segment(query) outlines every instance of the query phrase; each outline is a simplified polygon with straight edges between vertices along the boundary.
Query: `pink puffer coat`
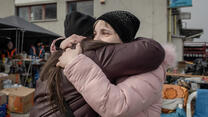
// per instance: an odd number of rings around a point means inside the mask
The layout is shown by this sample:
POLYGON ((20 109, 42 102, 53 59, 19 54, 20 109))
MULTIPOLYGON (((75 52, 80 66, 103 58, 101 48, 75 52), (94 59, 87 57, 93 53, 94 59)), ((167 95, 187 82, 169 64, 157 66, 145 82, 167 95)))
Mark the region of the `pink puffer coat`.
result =
POLYGON ((77 90, 84 98, 89 105, 98 113, 103 117, 160 117, 161 109, 161 101, 162 97, 161 96, 162 88, 164 81, 166 77, 166 69, 169 67, 174 65, 175 57, 175 52, 173 47, 169 46, 165 46, 165 59, 163 63, 154 71, 138 75, 135 75, 119 79, 119 81, 117 81, 117 85, 111 84, 109 80, 106 77, 106 76, 98 66, 90 59, 84 55, 80 54, 74 61, 66 66, 64 70, 64 74, 66 75, 68 80, 72 83, 77 90))

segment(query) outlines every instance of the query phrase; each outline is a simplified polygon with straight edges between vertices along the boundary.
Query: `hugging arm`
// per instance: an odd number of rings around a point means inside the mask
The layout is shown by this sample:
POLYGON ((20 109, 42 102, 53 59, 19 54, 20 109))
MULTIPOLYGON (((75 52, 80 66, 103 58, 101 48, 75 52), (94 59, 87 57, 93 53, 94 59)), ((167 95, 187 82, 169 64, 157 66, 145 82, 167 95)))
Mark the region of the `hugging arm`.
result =
POLYGON ((99 48, 99 49, 87 51, 83 53, 85 55, 93 60, 102 70, 109 79, 111 82, 115 82, 116 78, 138 74, 140 74, 148 72, 157 69, 161 64, 163 61, 165 56, 165 52, 163 48, 159 43, 152 39, 142 38, 136 38, 138 39, 130 43, 119 44, 106 46, 99 48))

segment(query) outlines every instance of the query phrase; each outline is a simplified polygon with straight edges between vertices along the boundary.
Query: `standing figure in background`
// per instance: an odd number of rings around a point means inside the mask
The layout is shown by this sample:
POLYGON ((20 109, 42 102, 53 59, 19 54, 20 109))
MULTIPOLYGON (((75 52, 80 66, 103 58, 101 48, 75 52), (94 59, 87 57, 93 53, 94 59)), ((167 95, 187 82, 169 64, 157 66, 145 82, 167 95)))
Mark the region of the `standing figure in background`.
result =
POLYGON ((36 47, 32 44, 29 51, 29 55, 33 56, 37 56, 36 49, 36 47))
POLYGON ((42 42, 38 42, 37 45, 37 54, 39 58, 43 58, 45 54, 45 51, 44 46, 42 42))
POLYGON ((10 41, 7 43, 7 47, 5 51, 4 50, 5 57, 8 57, 6 58, 12 59, 16 54, 16 47, 15 49, 12 41, 10 41))
POLYGON ((16 66, 12 65, 12 63, 11 59, 15 57, 16 53, 16 48, 14 46, 12 41, 10 39, 6 45, 6 47, 3 51, 1 57, 2 55, 2 63, 5 64, 5 71, 3 72, 9 73, 13 73, 15 71, 15 67, 16 66))

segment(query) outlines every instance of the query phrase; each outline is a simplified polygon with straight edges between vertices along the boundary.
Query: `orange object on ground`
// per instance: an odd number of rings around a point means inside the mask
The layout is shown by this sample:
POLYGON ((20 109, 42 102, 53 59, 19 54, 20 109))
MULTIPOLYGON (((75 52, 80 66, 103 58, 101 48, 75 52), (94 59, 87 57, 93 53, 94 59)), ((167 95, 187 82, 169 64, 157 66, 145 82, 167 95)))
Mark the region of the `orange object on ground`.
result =
MULTIPOLYGON (((185 108, 187 102, 188 96, 188 89, 185 88, 177 85, 165 84, 163 85, 162 98, 164 99, 168 99, 183 98, 184 100, 184 104, 183 104, 185 108)), ((162 109, 162 112, 167 113, 173 112, 173 110, 162 109)))

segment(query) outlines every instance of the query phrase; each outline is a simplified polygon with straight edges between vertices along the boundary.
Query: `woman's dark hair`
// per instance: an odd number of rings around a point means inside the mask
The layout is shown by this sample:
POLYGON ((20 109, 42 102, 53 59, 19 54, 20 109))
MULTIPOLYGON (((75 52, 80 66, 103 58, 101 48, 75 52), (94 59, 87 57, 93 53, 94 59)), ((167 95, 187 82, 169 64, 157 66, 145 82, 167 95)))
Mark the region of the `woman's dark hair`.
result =
POLYGON ((66 109, 65 109, 63 101, 63 96, 61 91, 61 87, 60 85, 64 76, 61 67, 57 67, 56 65, 60 56, 61 56, 63 52, 64 51, 60 50, 51 55, 43 67, 41 71, 40 76, 41 81, 43 81, 47 80, 48 83, 49 95, 50 98, 49 99, 52 107, 53 106, 57 106, 60 110, 63 114, 64 113, 66 109))
MULTIPOLYGON (((58 51, 52 54, 49 58, 45 64, 42 68, 40 75, 40 80, 43 81, 47 80, 48 83, 49 95, 50 98, 49 98, 51 105, 52 106, 56 106, 62 113, 66 112, 66 109, 63 102, 64 99, 61 88, 61 83, 63 79, 63 77, 66 77, 63 74, 63 70, 61 67, 57 67, 56 65, 59 60, 58 60, 61 55, 62 55, 63 51, 64 50, 58 50, 58 51)), ((111 45, 114 43, 105 43, 107 42, 98 41, 90 39, 84 39, 80 44, 83 53, 87 51, 94 50, 104 46, 111 45)))

